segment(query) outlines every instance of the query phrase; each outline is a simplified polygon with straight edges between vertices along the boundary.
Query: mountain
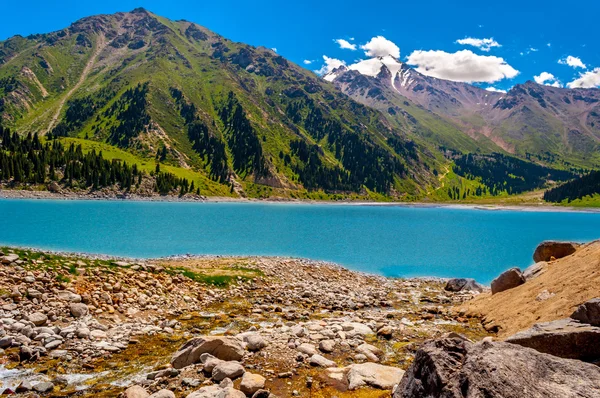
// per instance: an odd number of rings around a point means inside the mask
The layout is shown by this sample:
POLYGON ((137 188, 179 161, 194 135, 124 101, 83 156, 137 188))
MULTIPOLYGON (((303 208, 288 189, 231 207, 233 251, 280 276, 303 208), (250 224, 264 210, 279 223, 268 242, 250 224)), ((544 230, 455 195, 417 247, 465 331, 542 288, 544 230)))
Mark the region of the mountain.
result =
POLYGON ((415 119, 413 131, 419 134, 419 123, 424 121, 422 109, 442 119, 446 130, 452 134, 440 135, 439 130, 433 134, 438 142, 452 149, 461 151, 473 149, 467 137, 480 144, 481 149, 501 151, 556 167, 571 168, 600 168, 600 89, 570 89, 550 87, 530 82, 514 86, 508 93, 492 92, 464 83, 445 80, 427 76, 392 57, 388 56, 363 61, 348 67, 342 66, 323 77, 344 92, 358 101, 386 112, 403 123, 415 119), (421 109, 420 113, 415 106, 421 109))
POLYGON ((446 162, 438 151, 431 151, 428 144, 414 142, 409 131, 376 111, 351 99, 312 73, 288 61, 271 50, 233 42, 191 22, 168 20, 140 8, 131 12, 87 17, 60 31, 23 37, 17 36, 0 43, 0 120, 3 126, 22 133, 48 134, 68 144, 82 145, 83 150, 101 150, 104 157, 130 161, 152 174, 156 162, 166 170, 193 180, 204 194, 224 195, 273 196, 305 195, 313 190, 332 193, 381 194, 393 197, 421 196, 427 187, 439 183, 435 172, 446 162))

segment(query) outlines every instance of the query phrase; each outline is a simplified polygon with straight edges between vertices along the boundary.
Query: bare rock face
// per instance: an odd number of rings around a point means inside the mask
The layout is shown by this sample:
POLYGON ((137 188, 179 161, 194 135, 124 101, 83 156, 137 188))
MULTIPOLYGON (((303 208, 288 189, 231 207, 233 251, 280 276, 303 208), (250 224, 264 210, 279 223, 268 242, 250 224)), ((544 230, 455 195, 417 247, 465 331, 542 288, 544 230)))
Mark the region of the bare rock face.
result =
POLYGON ((542 262, 538 262, 530 266, 523 271, 523 276, 527 282, 528 281, 531 280, 535 278, 543 273, 546 266, 547 266, 547 262, 543 261, 542 262))
POLYGON ((475 279, 468 278, 456 278, 448 280, 448 281, 444 289, 451 292, 470 291, 483 292, 485 288, 474 280, 475 279))
POLYGON ((237 361, 241 360, 244 354, 244 348, 239 340, 220 336, 200 336, 192 339, 186 342, 173 356, 171 360, 172 366, 176 369, 180 369, 195 363, 199 362, 201 355, 205 353, 210 354, 219 359, 225 361, 237 361))
POLYGON ((600 298, 594 298, 579 306, 576 310, 570 317, 583 323, 589 324, 593 326, 600 326, 600 298))
POLYGON ((577 359, 587 361, 594 361, 600 358, 600 327, 597 327, 575 321, 571 319, 563 319, 561 320, 536 324, 532 328, 518 333, 505 340, 507 342, 531 348, 541 352, 564 358, 577 359))
POLYGON ((458 337, 427 341, 418 351, 413 363, 394 392, 393 398, 516 398, 573 398, 577 397, 588 398, 600 398, 600 368, 583 362, 559 358, 520 346, 503 342, 488 342, 472 343, 458 337))
POLYGON ((503 273, 493 280, 491 284, 491 288, 492 294, 494 294, 517 287, 524 283, 525 283, 525 279, 519 268, 511 268, 503 273))
POLYGON ((572 242, 545 241, 540 244, 536 249, 534 253, 533 258, 536 263, 543 261, 549 261, 553 258, 558 259, 565 257, 574 253, 580 245, 576 243, 572 242))

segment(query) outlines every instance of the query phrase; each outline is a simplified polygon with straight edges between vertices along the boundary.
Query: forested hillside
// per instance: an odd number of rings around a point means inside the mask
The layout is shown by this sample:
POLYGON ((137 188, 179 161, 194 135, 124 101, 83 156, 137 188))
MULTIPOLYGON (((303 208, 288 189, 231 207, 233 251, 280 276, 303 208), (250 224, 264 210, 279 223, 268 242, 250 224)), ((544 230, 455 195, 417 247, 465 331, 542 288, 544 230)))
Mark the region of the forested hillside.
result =
POLYGON ((438 183, 433 171, 444 162, 443 156, 412 140, 406 131, 392 125, 378 112, 355 102, 312 73, 291 63, 271 50, 232 42, 191 22, 167 20, 140 8, 131 12, 85 18, 58 32, 10 39, 0 44, 0 114, 3 125, 23 135, 31 133, 63 140, 78 139, 84 153, 98 143, 110 146, 109 152, 126 151, 141 160, 196 173, 207 191, 246 196, 305 196, 314 191, 330 194, 377 195, 409 199, 423 194, 426 186, 438 183))

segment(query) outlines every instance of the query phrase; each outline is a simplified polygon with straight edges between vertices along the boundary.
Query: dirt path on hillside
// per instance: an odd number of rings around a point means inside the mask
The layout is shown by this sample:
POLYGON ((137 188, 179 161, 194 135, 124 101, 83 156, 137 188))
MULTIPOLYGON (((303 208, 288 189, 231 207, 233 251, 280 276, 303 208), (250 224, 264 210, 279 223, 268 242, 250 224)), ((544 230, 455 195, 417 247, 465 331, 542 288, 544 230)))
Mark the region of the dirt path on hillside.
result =
POLYGON ((66 93, 60 101, 54 115, 51 120, 46 133, 51 131, 54 128, 66 101, 70 98, 75 91, 79 89, 91 71, 96 62, 96 60, 101 51, 106 47, 106 42, 105 38, 103 34, 99 34, 96 43, 96 47, 92 55, 86 64, 79 79, 75 85, 66 93))

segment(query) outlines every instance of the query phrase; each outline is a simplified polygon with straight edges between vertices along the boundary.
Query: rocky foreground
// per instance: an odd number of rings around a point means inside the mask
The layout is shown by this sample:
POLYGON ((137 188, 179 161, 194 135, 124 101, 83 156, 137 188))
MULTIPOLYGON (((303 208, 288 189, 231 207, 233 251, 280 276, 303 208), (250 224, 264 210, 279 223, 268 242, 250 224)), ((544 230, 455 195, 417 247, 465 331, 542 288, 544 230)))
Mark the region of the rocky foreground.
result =
MULTIPOLYGON (((458 309, 476 296, 488 295, 487 289, 470 280, 401 280, 356 273, 334 265, 319 262, 280 258, 185 258, 139 261, 56 254, 6 248, 0 250, 0 394, 28 396, 59 396, 147 398, 274 397, 515 397, 600 397, 600 369, 595 365, 542 352, 519 343, 494 342, 495 334, 482 328, 481 319, 458 309)), ((592 304, 584 316, 593 316, 596 307, 592 304)), ((511 289, 509 277, 502 288, 511 289)))

